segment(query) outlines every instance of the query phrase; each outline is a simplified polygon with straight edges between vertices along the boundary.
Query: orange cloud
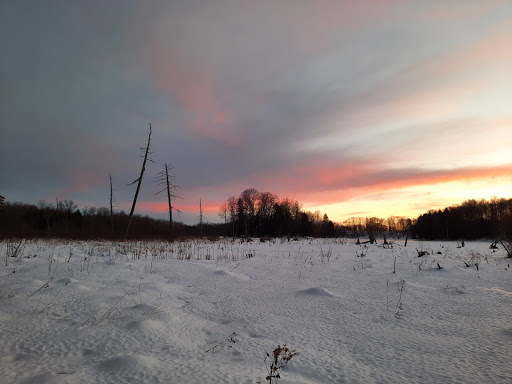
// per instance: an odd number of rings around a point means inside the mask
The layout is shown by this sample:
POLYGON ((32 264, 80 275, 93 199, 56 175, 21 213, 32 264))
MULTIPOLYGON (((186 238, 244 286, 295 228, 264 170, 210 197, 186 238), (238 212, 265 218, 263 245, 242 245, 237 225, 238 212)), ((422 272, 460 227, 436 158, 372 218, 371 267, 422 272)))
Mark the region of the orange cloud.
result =
MULTIPOLYGON (((203 213, 217 213, 219 209, 219 207, 222 202, 220 201, 202 201, 201 206, 203 213)), ((199 202, 195 203, 197 204, 184 203, 186 204, 180 204, 179 209, 184 212, 193 213, 199 214, 199 202)))
POLYGON ((369 162, 354 163, 348 164, 323 164, 277 170, 266 174, 260 174, 255 178, 263 184, 277 187, 272 190, 279 195, 292 197, 309 205, 330 204, 348 200, 361 195, 405 188, 422 186, 428 189, 428 185, 434 185, 458 181, 482 181, 504 178, 512 181, 512 164, 490 167, 471 167, 442 170, 402 169, 385 169, 369 162))
MULTIPOLYGON (((228 195, 240 193, 246 187, 253 186, 262 191, 268 190, 280 196, 295 199, 304 204, 305 210, 314 210, 320 207, 328 213, 330 217, 341 220, 338 207, 369 207, 376 212, 368 212, 364 214, 379 215, 379 209, 383 212, 392 211, 396 214, 414 214, 427 208, 435 208, 432 201, 438 201, 438 207, 450 205, 458 202, 452 197, 443 199, 444 186, 454 182, 469 183, 474 186, 487 186, 496 183, 512 182, 512 164, 493 167, 471 167, 443 170, 399 169, 387 169, 365 162, 353 162, 349 164, 313 164, 306 167, 300 166, 249 176, 246 185, 228 191, 228 195), (429 197, 430 191, 436 190, 436 195, 429 197)), ((166 202, 139 202, 136 210, 151 213, 165 213, 169 209, 166 202)), ((216 200, 202 200, 203 215, 216 216, 220 205, 228 196, 224 199, 216 200)), ((192 203, 181 201, 175 205, 184 214, 199 215, 199 201, 192 203)), ((452 186, 449 193, 453 194, 452 186)), ((126 210, 130 205, 126 203, 126 210)))
MULTIPOLYGON (((140 201, 142 202, 138 202, 136 206, 139 210, 144 212, 159 213, 168 211, 168 204, 163 202, 148 202, 140 201)), ((131 203, 126 203, 122 205, 128 207, 129 210, 131 206, 131 203)))

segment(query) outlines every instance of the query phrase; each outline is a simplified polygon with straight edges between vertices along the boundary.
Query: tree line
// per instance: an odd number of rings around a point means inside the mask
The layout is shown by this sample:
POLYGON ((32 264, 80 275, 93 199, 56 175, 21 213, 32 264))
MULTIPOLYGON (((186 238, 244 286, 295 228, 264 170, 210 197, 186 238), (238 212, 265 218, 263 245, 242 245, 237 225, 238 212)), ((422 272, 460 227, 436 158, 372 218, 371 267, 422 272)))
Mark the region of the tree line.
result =
MULTIPOLYGON (((253 199, 260 194, 253 194, 251 199, 244 201, 237 201, 233 214, 229 213, 231 222, 217 223, 200 222, 195 225, 190 225, 174 221, 171 235, 169 231, 169 221, 136 214, 131 215, 130 239, 161 239, 168 240, 198 237, 239 236, 312 236, 333 237, 345 235, 343 226, 334 223, 325 215, 320 219, 320 212, 312 213, 302 211, 300 203, 290 199, 279 199, 275 195, 272 206, 268 200, 253 199)), ((123 239, 130 219, 130 215, 123 211, 113 211, 106 207, 86 207, 81 209, 71 200, 57 201, 53 204, 41 200, 36 205, 16 202, 2 202, 0 206, 0 238, 61 238, 84 239, 123 239)))
POLYGON ((415 223, 411 228, 411 233, 414 237, 428 239, 444 239, 448 240, 461 239, 478 239, 482 238, 501 239, 512 239, 512 199, 507 199, 494 197, 489 200, 482 199, 478 201, 474 199, 466 200, 460 205, 449 207, 442 210, 432 210, 419 216, 415 223))
MULTIPOLYGON (((0 207, 0 238, 22 237, 27 238, 46 238, 101 239, 123 239, 130 219, 126 212, 117 210, 112 213, 108 207, 86 207, 81 209, 71 200, 63 200, 50 203, 41 200, 36 204, 28 204, 16 202, 4 202, 0 207)), ((169 239, 169 221, 152 218, 148 216, 133 214, 130 231, 130 238, 137 239, 169 239)), ((173 222, 173 238, 199 236, 197 226, 184 224, 180 222, 173 222)), ((204 230, 205 236, 218 235, 215 228, 205 225, 204 230)))
MULTIPOLYGON (((132 218, 130 237, 134 239, 161 239, 170 240, 182 238, 230 236, 237 237, 279 237, 290 236, 375 238, 408 236, 413 238, 446 240, 490 238, 495 239, 512 239, 512 199, 494 198, 488 200, 468 200, 459 205, 439 210, 431 210, 414 220, 406 217, 394 216, 384 219, 373 217, 352 217, 342 223, 333 223, 325 213, 304 211, 301 202, 287 198, 280 198, 271 192, 260 192, 254 188, 248 188, 237 196, 232 196, 220 205, 219 214, 223 222, 217 223, 201 222, 195 225, 187 225, 181 222, 174 222, 171 233, 169 227, 170 221, 134 214, 132 218)), ((37 205, 5 201, 4 197, 0 195, 0 238, 22 237, 31 238, 124 239, 130 216, 125 212, 106 208, 86 207, 81 209, 71 200, 58 200, 53 204, 40 200, 37 205)))
POLYGON ((391 216, 386 219, 375 217, 352 217, 342 222, 347 236, 352 237, 358 237, 367 236, 370 238, 383 238, 384 236, 395 237, 404 237, 408 236, 411 229, 415 222, 413 219, 401 216, 391 216))
POLYGON ((344 229, 341 225, 333 223, 325 213, 322 217, 319 211, 315 212, 304 211, 300 202, 287 198, 281 198, 270 192, 261 192, 254 188, 248 188, 237 196, 232 196, 222 203, 219 210, 219 216, 224 220, 224 234, 228 236, 261 236, 279 237, 284 236, 300 236, 333 237, 344 235, 344 229))

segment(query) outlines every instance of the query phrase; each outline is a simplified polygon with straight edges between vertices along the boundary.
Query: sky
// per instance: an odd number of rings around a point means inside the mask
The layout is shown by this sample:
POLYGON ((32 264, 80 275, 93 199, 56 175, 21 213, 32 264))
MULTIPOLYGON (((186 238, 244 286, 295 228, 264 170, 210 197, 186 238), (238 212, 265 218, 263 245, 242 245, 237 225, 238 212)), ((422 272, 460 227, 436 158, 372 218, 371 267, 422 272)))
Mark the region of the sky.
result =
POLYGON ((361 1, 329 0, 233 0, 141 1, 129 0, 49 1, 0 0, 0 193, 10 202, 36 203, 40 201, 73 200, 80 206, 109 206, 109 172, 112 176, 116 209, 129 211, 136 188, 128 184, 138 177, 142 162, 140 147, 144 147, 152 124, 152 150, 135 212, 166 219, 166 200, 153 181, 165 163, 170 163, 180 198, 174 204, 181 212, 175 219, 190 224, 198 222, 200 198, 206 221, 221 221, 217 214, 220 203, 250 187, 300 201, 305 210, 326 212, 331 220, 340 222, 350 217, 418 216, 430 209, 441 209, 471 198, 512 197, 512 2, 507 0, 384 0, 361 1))

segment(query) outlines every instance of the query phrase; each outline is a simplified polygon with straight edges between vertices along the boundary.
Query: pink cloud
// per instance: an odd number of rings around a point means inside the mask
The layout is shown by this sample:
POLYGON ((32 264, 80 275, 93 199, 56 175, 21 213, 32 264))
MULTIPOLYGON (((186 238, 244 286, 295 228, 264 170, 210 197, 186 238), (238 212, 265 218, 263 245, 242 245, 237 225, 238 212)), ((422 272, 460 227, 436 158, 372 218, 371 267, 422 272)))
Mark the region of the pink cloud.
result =
POLYGON ((379 162, 354 162, 350 164, 321 163, 303 167, 297 166, 290 169, 281 169, 259 174, 251 179, 263 181, 270 186, 277 186, 272 191, 281 196, 289 196, 308 204, 321 205, 337 203, 361 195, 411 187, 424 186, 439 184, 457 181, 488 181, 498 178, 508 178, 512 181, 512 164, 490 167, 471 167, 443 170, 400 169, 396 170, 383 168, 378 166, 379 162))
POLYGON ((505 64, 509 66, 512 62, 512 28, 512 23, 499 25, 479 38, 464 46, 448 54, 438 57, 426 62, 411 72, 409 80, 434 79, 440 76, 449 76, 456 75, 455 80, 462 74, 468 71, 474 72, 481 75, 484 70, 505 64))
POLYGON ((242 138, 241 134, 233 128, 235 124, 234 114, 219 102, 222 98, 217 89, 213 74, 199 63, 187 58, 186 53, 181 51, 178 46, 170 45, 165 52, 162 52, 163 47, 154 47, 150 49, 151 55, 150 59, 155 72, 155 81, 165 94, 176 99, 180 106, 186 113, 186 121, 188 130, 197 135, 205 137, 230 147, 235 147, 240 145, 242 138))
MULTIPOLYGON (((168 212, 168 204, 165 202, 154 202, 142 201, 137 203, 136 210, 138 211, 154 213, 159 213, 168 212)), ((184 203, 176 203, 175 207, 181 211, 185 213, 195 213, 199 214, 199 200, 196 204, 184 203)), ((221 201, 206 201, 202 203, 202 207, 203 213, 215 213, 218 211, 221 201)), ((131 207, 130 203, 126 203, 122 206, 131 207)))
MULTIPOLYGON (((88 193, 92 191, 99 185, 106 182, 104 178, 96 172, 89 171, 87 172, 80 172, 78 173, 74 172, 69 175, 67 179, 69 181, 69 185, 62 189, 58 190, 55 194, 58 198, 65 199, 69 199, 70 195, 78 193, 88 193)), ((51 197, 52 199, 55 197, 51 197)))

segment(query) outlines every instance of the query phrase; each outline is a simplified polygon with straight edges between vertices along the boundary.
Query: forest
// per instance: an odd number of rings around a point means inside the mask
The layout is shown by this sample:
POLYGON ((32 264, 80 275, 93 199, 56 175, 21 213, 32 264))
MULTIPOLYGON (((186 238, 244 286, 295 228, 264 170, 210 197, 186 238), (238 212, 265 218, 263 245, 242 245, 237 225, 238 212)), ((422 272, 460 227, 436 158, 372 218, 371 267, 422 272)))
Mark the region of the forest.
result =
MULTIPOLYGON (((129 236, 133 239, 163 239, 170 240, 197 237, 217 237, 222 236, 245 237, 326 237, 381 238, 385 236, 392 238, 413 238, 435 240, 508 239, 512 238, 512 200, 494 197, 489 200, 468 200, 458 205, 439 210, 431 210, 415 219, 395 215, 386 219, 374 217, 352 217, 341 223, 332 222, 325 213, 305 211, 301 203, 293 199, 283 198, 269 192, 260 192, 254 188, 248 188, 237 196, 233 195, 220 205, 219 212, 220 223, 203 222, 202 213, 197 224, 191 226, 177 221, 169 227, 169 221, 136 214, 133 215, 129 236)), ((79 208, 72 200, 57 200, 54 204, 39 200, 37 205, 6 201, 0 195, 0 238, 22 237, 27 238, 42 237, 86 239, 123 239, 130 215, 123 211, 92 207, 79 208)))
MULTIPOLYGON (((242 192, 238 198, 233 197, 221 205, 220 213, 223 223, 209 223, 202 220, 202 212, 196 225, 188 225, 174 221, 170 227, 169 220, 165 220, 134 214, 131 223, 129 237, 133 239, 176 239, 196 237, 241 236, 261 236, 303 236, 330 237, 345 236, 344 227, 329 220, 326 214, 304 212, 299 202, 286 198, 281 199, 272 193, 261 193, 252 187, 242 192)), ((37 205, 3 201, 0 207, 0 238, 17 237, 56 237, 84 239, 106 238, 111 239, 123 239, 130 218, 126 212, 102 207, 87 207, 79 209, 76 203, 71 200, 57 200, 55 204, 39 201, 37 205)))
POLYGON ((460 205, 449 207, 442 210, 432 210, 424 214, 419 216, 415 223, 411 228, 411 235, 416 238, 433 239, 453 240, 460 239, 476 239, 487 238, 491 239, 506 238, 512 238, 512 199, 507 199, 494 197, 489 200, 482 199, 478 201, 474 199, 466 200, 460 205))

